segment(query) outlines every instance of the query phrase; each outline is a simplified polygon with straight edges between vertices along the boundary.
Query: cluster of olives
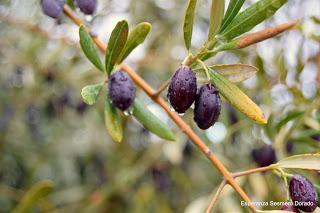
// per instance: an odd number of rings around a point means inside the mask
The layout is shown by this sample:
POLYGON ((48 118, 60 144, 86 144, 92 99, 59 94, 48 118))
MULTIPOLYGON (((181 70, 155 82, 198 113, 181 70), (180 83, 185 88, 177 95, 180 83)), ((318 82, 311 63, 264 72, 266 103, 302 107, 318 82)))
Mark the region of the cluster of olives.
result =
POLYGON ((182 66, 176 71, 171 80, 168 91, 168 99, 171 105, 175 111, 179 113, 184 113, 195 101, 194 115, 194 119, 198 126, 200 128, 204 130, 212 126, 217 120, 220 114, 221 108, 221 101, 218 90, 211 84, 206 84, 202 85, 198 90, 197 85, 197 80, 195 75, 191 68, 186 66, 182 66))
MULTIPOLYGON (((53 18, 58 18, 62 13, 65 2, 65 0, 41 0, 41 5, 43 13, 53 18)), ((75 0, 75 4, 84 14, 91 15, 95 12, 97 5, 97 0, 75 0)))

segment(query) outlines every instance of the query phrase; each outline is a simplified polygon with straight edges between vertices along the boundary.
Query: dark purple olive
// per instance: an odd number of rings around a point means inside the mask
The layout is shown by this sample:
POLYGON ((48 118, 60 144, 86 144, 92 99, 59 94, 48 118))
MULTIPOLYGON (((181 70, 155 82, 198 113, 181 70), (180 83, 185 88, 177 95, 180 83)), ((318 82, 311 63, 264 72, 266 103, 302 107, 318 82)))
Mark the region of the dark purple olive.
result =
POLYGON ((199 128, 204 130, 207 129, 213 125, 217 120, 220 114, 221 108, 221 99, 220 99, 218 90, 211 84, 206 84, 201 87, 200 88, 195 100, 194 119, 197 124, 199 128))
POLYGON ((293 212, 298 213, 300 212, 293 204, 292 202, 291 204, 288 202, 286 203, 282 206, 281 210, 293 212))
POLYGON ((41 7, 44 14, 53 18, 58 18, 61 14, 63 10, 63 5, 64 7, 65 0, 41 0, 41 7))
POLYGON ((136 90, 132 81, 128 74, 122 71, 117 71, 112 74, 109 79, 109 96, 114 105, 121 110, 124 111, 126 110, 132 105, 135 98, 136 90))
POLYGON ((295 206, 299 209, 305 212, 312 212, 317 208, 318 196, 315 188, 311 182, 305 177, 301 175, 294 175, 291 179, 289 184, 289 188, 290 196, 293 201, 295 206))
POLYGON ((261 147, 262 148, 252 150, 252 157, 257 164, 261 167, 268 166, 276 162, 276 154, 274 148, 273 149, 272 145, 267 145, 267 144, 261 147))
POLYGON ((86 15, 90 15, 94 13, 96 9, 97 5, 97 0, 76 0, 77 5, 83 13, 88 14, 86 15))
POLYGON ((179 113, 183 113, 191 106, 195 99, 197 90, 197 86, 196 77, 191 68, 187 67, 188 66, 183 66, 178 69, 173 76, 169 85, 169 87, 167 96, 171 105, 174 109, 176 111, 179 113))

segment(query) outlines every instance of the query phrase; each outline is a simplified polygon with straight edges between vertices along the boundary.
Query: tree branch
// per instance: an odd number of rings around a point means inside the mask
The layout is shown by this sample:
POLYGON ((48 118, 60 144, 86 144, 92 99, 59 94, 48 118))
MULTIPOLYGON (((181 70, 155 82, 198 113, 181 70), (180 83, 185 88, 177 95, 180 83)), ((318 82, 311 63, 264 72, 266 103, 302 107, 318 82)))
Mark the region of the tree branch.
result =
MULTIPOLYGON (((224 177, 227 183, 231 185, 234 189, 240 195, 243 200, 247 202, 251 202, 250 198, 247 195, 235 180, 230 172, 226 168, 218 159, 212 152, 209 148, 201 139, 181 117, 176 113, 171 111, 169 106, 163 98, 159 96, 154 96, 155 92, 154 89, 129 66, 125 64, 120 64, 119 68, 128 73, 137 86, 141 88, 152 100, 164 109, 169 116, 176 124, 190 139, 206 156, 210 161, 218 170, 224 177)), ((84 24, 81 19, 78 18, 70 8, 69 6, 65 5, 64 10, 65 15, 70 18, 73 22, 79 26, 84 24)), ((92 37, 97 46, 102 52, 106 52, 106 46, 98 37, 92 37)), ((254 206, 250 206, 251 212, 256 212, 256 208, 254 206)), ((89 27, 85 27, 89 34, 91 31, 89 27)))

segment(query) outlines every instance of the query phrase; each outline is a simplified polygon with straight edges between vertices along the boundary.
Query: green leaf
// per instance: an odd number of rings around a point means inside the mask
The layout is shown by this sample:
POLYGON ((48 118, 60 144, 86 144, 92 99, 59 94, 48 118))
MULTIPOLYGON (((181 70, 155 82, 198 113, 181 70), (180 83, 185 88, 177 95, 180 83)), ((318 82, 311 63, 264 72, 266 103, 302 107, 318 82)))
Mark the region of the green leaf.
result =
POLYGON ((52 192, 54 185, 52 181, 50 180, 44 180, 42 181, 41 181, 32 186, 30 190, 25 193, 22 199, 19 203, 17 207, 13 210, 13 213, 24 213, 31 212, 33 207, 37 205, 40 199, 44 198, 45 197, 52 192))
MULTIPOLYGON (((228 64, 224 65, 217 65, 209 66, 209 68, 217 72, 225 77, 230 81, 233 83, 237 83, 248 79, 252 77, 257 73, 258 69, 255 67, 250 65, 244 64, 228 64)), ((202 70, 202 68, 198 69, 194 69, 195 71, 200 70, 202 70)))
POLYGON ((296 169, 315 170, 320 171, 320 154, 303 154, 301 155, 295 155, 281 160, 275 164, 274 165, 275 168, 288 169, 296 169))
POLYGON ((80 44, 83 51, 86 56, 100 71, 104 71, 104 67, 99 57, 98 52, 94 43, 91 37, 84 27, 85 26, 80 26, 79 30, 80 44))
POLYGON ((281 127, 285 125, 290 121, 295 119, 298 118, 304 114, 304 112, 298 111, 295 111, 288 113, 284 118, 280 120, 278 124, 276 126, 277 131, 279 131, 281 127))
POLYGON ((118 22, 111 34, 108 44, 106 52, 106 56, 105 60, 106 68, 107 73, 110 74, 114 67, 126 43, 128 35, 128 30, 129 30, 127 21, 123 19, 123 21, 118 22))
POLYGON ((216 72, 209 68, 209 71, 211 78, 212 83, 218 88, 220 93, 233 105, 240 111, 246 115, 247 117, 260 124, 264 124, 268 123, 261 109, 245 94, 234 84, 220 74, 216 72))
POLYGON ((190 49, 192 36, 194 19, 195 14, 195 10, 197 2, 197 0, 189 0, 187 9, 185 15, 184 23, 183 28, 185 45, 188 51, 190 49))
POLYGON ((74 0, 67 0, 66 2, 67 6, 68 4, 70 8, 74 10, 75 8, 74 0))
POLYGON ((101 84, 89 85, 86 86, 82 89, 81 94, 82 98, 85 103, 89 105, 91 105, 95 104, 98 98, 100 92, 103 85, 103 83, 99 83, 101 84))
POLYGON ((218 31, 221 25, 222 20, 224 15, 224 9, 225 1, 223 0, 212 0, 210 15, 209 29, 208 40, 212 40, 218 31))
POLYGON ((228 26, 228 27, 219 34, 219 37, 225 40, 230 40, 246 32, 247 32, 260 23, 270 17, 282 6, 288 1, 286 0, 259 0, 259 1, 254 4, 253 4, 245 10, 239 13, 228 26))
POLYGON ((219 32, 222 32, 230 23, 238 13, 240 10, 245 1, 246 0, 230 0, 227 10, 223 19, 222 22, 219 32))
POLYGON ((110 136, 113 140, 117 142, 121 142, 123 138, 123 132, 121 120, 116 108, 111 102, 107 93, 106 97, 104 110, 105 122, 106 127, 108 132, 109 132, 110 136))
POLYGON ((151 24, 146 22, 141 22, 143 23, 138 24, 134 29, 129 32, 129 35, 126 43, 124 48, 121 53, 118 60, 118 63, 121 63, 137 46, 144 42, 145 39, 151 30, 151 24))
POLYGON ((133 107, 134 107, 133 114, 134 117, 147 129, 161 138, 172 141, 176 140, 175 139, 174 133, 158 118, 145 106, 137 99, 135 99, 133 107))

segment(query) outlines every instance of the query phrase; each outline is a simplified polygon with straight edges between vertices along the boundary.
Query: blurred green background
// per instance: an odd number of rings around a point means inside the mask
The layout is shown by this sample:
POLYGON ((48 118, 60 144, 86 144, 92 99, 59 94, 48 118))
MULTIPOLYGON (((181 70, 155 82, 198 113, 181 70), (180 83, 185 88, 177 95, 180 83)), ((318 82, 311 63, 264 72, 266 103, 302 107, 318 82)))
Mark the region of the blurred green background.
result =
MULTIPOLYGON (((156 105, 139 89, 137 94, 157 116, 176 132, 177 142, 164 141, 150 133, 131 117, 125 117, 125 138, 122 144, 111 142, 104 125, 102 97, 95 106, 86 106, 81 100, 80 92, 82 87, 102 80, 99 72, 85 58, 78 44, 78 28, 63 15, 58 21, 45 16, 41 12, 38 0, 0 0, 0 212, 10 212, 19 205, 26 192, 38 182, 49 179, 55 184, 53 191, 33 205, 33 212, 178 212, 197 213, 206 208, 212 192, 221 180, 221 176, 180 130, 169 119, 163 110, 156 105)), ((301 22, 298 28, 272 39, 242 50, 219 54, 207 64, 248 63, 260 68, 257 76, 238 85, 261 106, 270 122, 265 126, 256 125, 223 100, 222 112, 218 124, 206 131, 200 131, 193 122, 192 109, 183 116, 231 171, 241 171, 256 166, 251 156, 251 151, 265 144, 273 144, 278 159, 295 154, 320 152, 320 146, 320 6, 320 0, 290 0, 274 17, 259 25, 254 30, 282 23, 292 19, 300 18, 301 22)), ((94 17, 86 16, 77 11, 78 15, 88 22, 103 41, 107 41, 112 29, 120 19, 126 18, 132 26, 144 20, 153 24, 153 30, 145 43, 133 52, 126 62, 135 68, 140 75, 155 88, 168 79, 179 65, 187 53, 183 46, 182 23, 186 1, 179 0, 98 0, 98 9, 94 17)), ((241 178, 239 182, 254 201, 286 201, 286 187, 276 174, 264 173, 241 178)), ((207 36, 210 1, 200 0, 195 24, 193 45, 199 48, 207 36)), ((228 186, 224 191, 214 212, 249 212, 246 208, 240 206, 240 198, 228 186)), ((320 184, 319 174, 309 172, 305 174, 315 183, 320 184)), ((243 8, 254 2, 247 0, 243 8)))

